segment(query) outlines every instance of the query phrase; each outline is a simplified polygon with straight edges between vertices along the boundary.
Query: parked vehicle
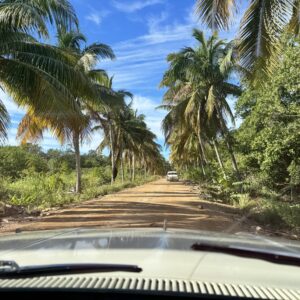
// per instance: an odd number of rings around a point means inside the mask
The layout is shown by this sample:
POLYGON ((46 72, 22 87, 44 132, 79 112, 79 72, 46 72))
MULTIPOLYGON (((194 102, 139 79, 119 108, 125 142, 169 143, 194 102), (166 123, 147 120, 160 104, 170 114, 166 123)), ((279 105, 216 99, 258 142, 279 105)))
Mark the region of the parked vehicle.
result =
POLYGON ((179 179, 178 175, 176 171, 170 171, 168 172, 166 177, 167 181, 179 181, 179 179))

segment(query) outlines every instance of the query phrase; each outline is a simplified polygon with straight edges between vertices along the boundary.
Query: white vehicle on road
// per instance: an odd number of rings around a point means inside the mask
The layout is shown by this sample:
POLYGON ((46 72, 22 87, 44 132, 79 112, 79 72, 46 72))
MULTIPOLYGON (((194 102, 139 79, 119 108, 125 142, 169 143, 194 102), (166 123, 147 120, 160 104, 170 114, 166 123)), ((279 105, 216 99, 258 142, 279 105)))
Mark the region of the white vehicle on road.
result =
POLYGON ((170 171, 168 172, 166 177, 167 181, 179 181, 179 179, 178 175, 176 171, 170 171))

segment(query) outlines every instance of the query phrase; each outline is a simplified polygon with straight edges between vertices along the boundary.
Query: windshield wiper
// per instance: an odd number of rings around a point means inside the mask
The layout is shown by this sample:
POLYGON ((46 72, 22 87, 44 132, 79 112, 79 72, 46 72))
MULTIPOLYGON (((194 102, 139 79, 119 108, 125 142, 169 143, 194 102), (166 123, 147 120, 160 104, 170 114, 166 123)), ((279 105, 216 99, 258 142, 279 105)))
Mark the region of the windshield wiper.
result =
POLYGON ((117 264, 64 264, 25 266, 20 267, 15 261, 0 261, 0 278, 7 277, 14 277, 47 276, 51 275, 74 274, 84 273, 107 272, 131 272, 138 273, 142 271, 142 269, 135 265, 117 264))
POLYGON ((282 254, 275 253, 253 249, 244 248, 236 246, 232 246, 214 245, 207 243, 194 243, 190 248, 196 251, 205 251, 232 255, 246 258, 250 258, 262 260, 278 264, 297 266, 300 266, 300 256, 293 256, 282 254))

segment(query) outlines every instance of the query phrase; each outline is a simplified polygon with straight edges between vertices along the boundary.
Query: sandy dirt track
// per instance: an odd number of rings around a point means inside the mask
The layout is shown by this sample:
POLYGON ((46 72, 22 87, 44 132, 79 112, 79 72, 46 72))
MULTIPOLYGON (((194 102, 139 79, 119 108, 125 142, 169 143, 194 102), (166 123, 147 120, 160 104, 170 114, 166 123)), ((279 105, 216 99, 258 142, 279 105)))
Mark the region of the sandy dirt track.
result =
POLYGON ((71 207, 54 211, 45 216, 32 218, 26 221, 7 224, 0 229, 3 232, 16 231, 38 230, 88 226, 89 227, 99 226, 104 227, 163 227, 164 221, 167 220, 167 227, 172 228, 180 228, 200 230, 211 230, 231 233, 241 231, 251 231, 250 226, 245 223, 241 216, 235 208, 229 206, 202 200, 199 197, 199 191, 192 186, 185 185, 181 182, 167 182, 164 178, 156 181, 137 187, 124 190, 120 192, 84 202, 76 206, 71 207))

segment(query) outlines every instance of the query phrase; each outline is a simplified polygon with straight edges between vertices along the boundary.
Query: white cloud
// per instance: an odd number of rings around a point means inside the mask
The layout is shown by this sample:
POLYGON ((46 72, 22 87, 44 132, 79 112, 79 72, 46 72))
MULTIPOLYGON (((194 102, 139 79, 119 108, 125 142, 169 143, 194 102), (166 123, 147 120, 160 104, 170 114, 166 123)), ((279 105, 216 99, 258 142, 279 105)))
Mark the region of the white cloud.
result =
POLYGON ((161 4, 165 1, 163 0, 147 0, 135 1, 130 3, 122 1, 123 2, 114 0, 112 3, 115 8, 123 12, 132 13, 136 11, 140 10, 146 7, 151 6, 158 4, 161 4))
POLYGON ((93 9, 92 10, 87 16, 84 17, 88 20, 96 24, 96 25, 100 25, 105 17, 109 15, 110 13, 110 12, 106 10, 98 11, 97 11, 93 9))
POLYGON ((151 33, 155 32, 159 30, 159 25, 163 22, 168 18, 168 13, 166 12, 161 12, 161 14, 159 15, 150 16, 147 21, 147 22, 149 33, 151 33))
POLYGON ((138 109, 139 112, 144 113, 151 111, 154 111, 157 106, 158 106, 157 102, 156 102, 151 99, 150 98, 138 95, 135 95, 133 99, 133 103, 132 104, 134 109, 138 109))
POLYGON ((93 22, 98 25, 100 25, 100 24, 102 20, 101 16, 95 13, 90 13, 90 14, 86 16, 86 19, 93 22))
POLYGON ((156 108, 160 103, 160 99, 155 99, 152 97, 147 97, 139 95, 135 95, 133 99, 133 103, 132 104, 134 109, 137 109, 139 114, 143 114, 146 116, 145 120, 148 126, 156 135, 159 140, 163 140, 164 138, 161 129, 161 123, 166 113, 166 112, 161 110, 157 110, 156 108))
POLYGON ((123 41, 113 46, 115 52, 118 60, 111 62, 102 62, 100 67, 106 69, 110 75, 114 75, 114 84, 115 88, 133 89, 158 90, 159 83, 165 70, 167 69, 166 57, 171 52, 178 51, 185 46, 191 46, 194 42, 192 35, 192 30, 197 24, 189 18, 185 19, 183 23, 174 23, 162 25, 168 16, 164 11, 161 15, 149 17, 147 22, 148 26, 148 33, 129 40, 123 41))

